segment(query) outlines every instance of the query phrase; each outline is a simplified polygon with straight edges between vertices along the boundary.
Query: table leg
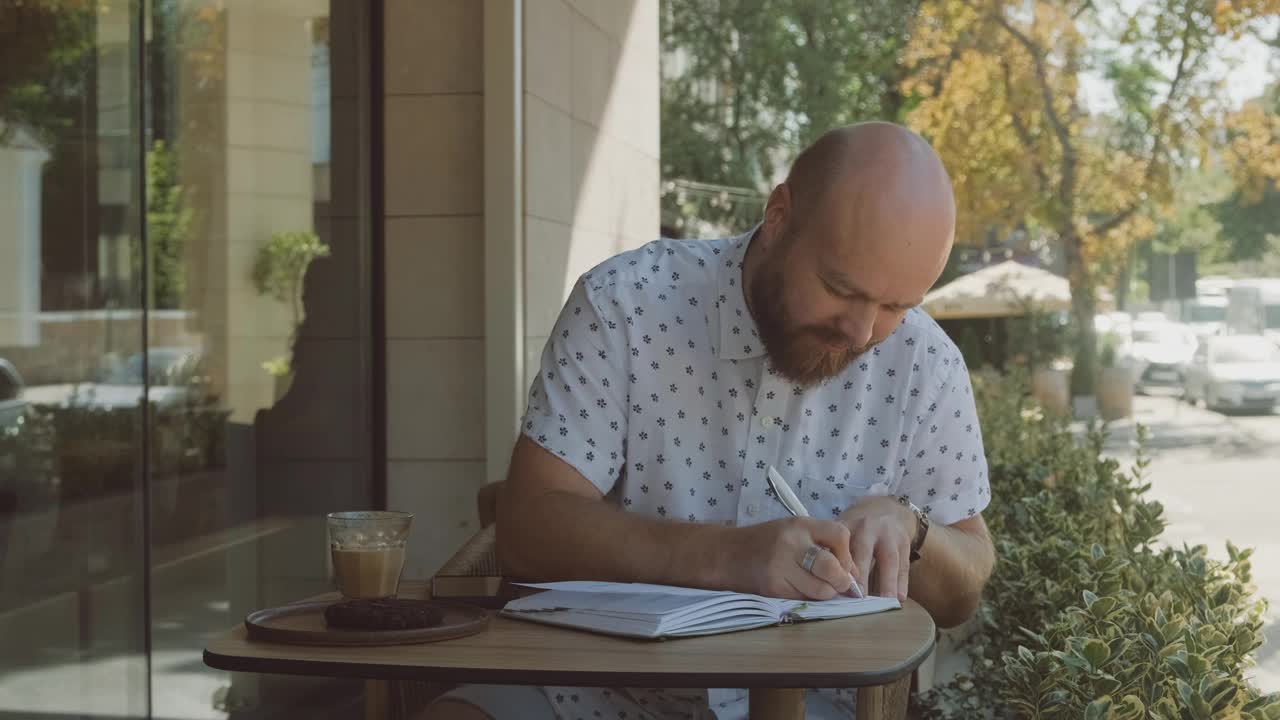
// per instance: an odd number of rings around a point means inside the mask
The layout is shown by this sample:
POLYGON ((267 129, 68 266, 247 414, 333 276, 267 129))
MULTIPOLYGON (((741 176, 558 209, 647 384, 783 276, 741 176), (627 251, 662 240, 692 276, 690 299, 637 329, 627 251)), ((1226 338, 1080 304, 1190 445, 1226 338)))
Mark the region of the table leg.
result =
POLYGON ((859 688, 857 692, 857 720, 903 720, 906 716, 910 692, 911 676, 907 676, 886 685, 859 688))
POLYGON ((754 688, 749 690, 749 712, 750 720, 804 720, 804 711, 805 689, 754 688))
POLYGON ((365 680, 365 720, 387 720, 390 716, 390 682, 385 680, 365 680))

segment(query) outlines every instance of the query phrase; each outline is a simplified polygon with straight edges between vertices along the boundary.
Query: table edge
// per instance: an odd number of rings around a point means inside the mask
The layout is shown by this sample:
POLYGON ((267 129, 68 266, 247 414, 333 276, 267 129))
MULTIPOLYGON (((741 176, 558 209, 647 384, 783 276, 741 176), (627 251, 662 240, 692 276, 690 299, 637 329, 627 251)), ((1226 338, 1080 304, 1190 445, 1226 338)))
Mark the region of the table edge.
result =
POLYGON ((321 677, 336 677, 380 680, 421 681, 463 684, 543 686, 702 688, 716 687, 759 688, 849 688, 885 685, 907 676, 922 664, 936 646, 936 631, 915 654, 894 667, 872 672, 791 673, 787 674, 726 672, 691 673, 521 670, 484 669, 432 666, 408 666, 378 663, 243 657, 219 653, 206 648, 203 652, 203 661, 209 667, 225 671, 321 677))

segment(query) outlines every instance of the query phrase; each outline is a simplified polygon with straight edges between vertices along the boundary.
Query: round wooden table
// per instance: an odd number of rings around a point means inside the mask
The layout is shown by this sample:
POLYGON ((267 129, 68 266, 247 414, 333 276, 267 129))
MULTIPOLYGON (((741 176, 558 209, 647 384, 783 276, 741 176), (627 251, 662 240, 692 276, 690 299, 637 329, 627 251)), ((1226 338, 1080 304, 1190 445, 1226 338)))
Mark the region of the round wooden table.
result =
POLYGON ((909 600, 901 610, 859 617, 805 623, 712 636, 664 641, 638 641, 495 617, 486 631, 471 636, 432 644, 374 647, 315 647, 249 641, 242 626, 213 641, 203 653, 207 666, 230 671, 401 681, 432 681, 445 683, 677 688, 748 687, 752 719, 790 720, 803 718, 804 690, 812 688, 858 688, 858 720, 874 720, 903 714, 911 673, 927 656, 934 646, 935 624, 919 605, 909 600))

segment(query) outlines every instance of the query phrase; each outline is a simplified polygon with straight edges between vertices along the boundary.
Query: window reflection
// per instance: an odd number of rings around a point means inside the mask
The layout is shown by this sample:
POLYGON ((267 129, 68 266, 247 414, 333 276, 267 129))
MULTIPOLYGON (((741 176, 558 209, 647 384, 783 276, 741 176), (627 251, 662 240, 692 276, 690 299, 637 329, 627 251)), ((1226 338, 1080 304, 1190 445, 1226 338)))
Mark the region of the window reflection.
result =
POLYGON ((199 656, 206 639, 234 625, 250 610, 293 600, 330 588, 322 513, 370 504, 368 207, 367 186, 367 4, 358 0, 154 0, 145 4, 47 0, 0 4, 0 638, 0 712, 197 718, 323 707, 330 711, 355 701, 352 685, 231 676, 204 668, 199 656))

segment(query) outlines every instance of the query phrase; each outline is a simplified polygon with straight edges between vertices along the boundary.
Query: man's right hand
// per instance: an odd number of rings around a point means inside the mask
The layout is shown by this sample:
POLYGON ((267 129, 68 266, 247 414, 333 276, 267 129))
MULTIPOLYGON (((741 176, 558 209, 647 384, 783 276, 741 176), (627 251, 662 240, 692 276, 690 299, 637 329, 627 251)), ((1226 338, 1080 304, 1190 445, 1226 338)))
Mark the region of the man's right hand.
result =
POLYGON ((732 590, 778 598, 828 600, 850 589, 850 573, 855 568, 850 552, 850 531, 843 523, 807 518, 788 518, 729 530, 726 570, 728 585, 732 590), (818 555, 811 572, 805 570, 801 564, 807 551, 814 545, 827 549, 818 555))

